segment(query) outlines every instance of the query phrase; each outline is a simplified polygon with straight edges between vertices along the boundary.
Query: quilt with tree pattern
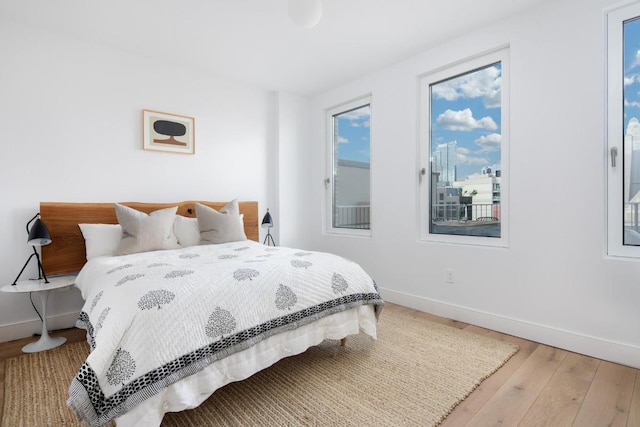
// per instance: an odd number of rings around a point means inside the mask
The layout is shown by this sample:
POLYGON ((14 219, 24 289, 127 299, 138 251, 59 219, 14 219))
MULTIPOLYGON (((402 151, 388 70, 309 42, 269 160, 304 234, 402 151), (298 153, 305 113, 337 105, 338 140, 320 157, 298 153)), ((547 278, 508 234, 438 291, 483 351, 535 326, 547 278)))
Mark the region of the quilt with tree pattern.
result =
POLYGON ((170 385, 205 368, 214 362, 281 332, 309 324, 328 315, 363 305, 374 305, 378 317, 384 303, 372 278, 356 263, 333 254, 262 245, 250 240, 216 245, 194 246, 182 249, 147 252, 124 256, 102 257, 89 260, 75 281, 86 301, 76 325, 86 330, 91 352, 70 386, 68 405, 91 426, 103 425, 170 385))

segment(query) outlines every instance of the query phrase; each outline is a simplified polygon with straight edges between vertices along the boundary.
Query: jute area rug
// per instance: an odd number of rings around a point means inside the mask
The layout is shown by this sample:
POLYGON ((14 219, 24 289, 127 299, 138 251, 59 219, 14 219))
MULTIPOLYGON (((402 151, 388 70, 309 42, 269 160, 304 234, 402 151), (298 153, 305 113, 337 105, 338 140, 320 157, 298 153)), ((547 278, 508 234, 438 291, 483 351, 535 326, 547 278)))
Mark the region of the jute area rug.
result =
MULTIPOLYGON (((198 408, 178 413, 166 414, 162 425, 174 427, 233 426, 390 426, 435 426, 484 380, 493 373, 518 351, 517 346, 415 317, 408 312, 391 309, 383 312, 380 319, 377 342, 362 334, 348 339, 346 347, 341 347, 337 341, 326 341, 302 354, 285 359, 244 381, 230 384, 217 391, 198 408)), ((12 358, 6 361, 5 395, 2 426, 83 426, 66 406, 68 385, 88 353, 88 345, 83 342, 63 346, 49 351, 12 358)))

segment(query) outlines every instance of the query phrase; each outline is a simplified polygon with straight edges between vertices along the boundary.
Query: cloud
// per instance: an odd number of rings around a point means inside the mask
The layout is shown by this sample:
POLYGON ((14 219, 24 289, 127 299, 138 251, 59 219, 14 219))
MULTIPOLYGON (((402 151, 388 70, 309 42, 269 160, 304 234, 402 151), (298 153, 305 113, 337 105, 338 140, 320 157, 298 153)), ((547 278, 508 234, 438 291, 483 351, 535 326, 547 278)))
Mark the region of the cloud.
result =
POLYGON ((639 49, 636 53, 635 58, 633 62, 630 66, 629 69, 632 69, 638 67, 640 64, 640 51, 639 49))
POLYGON ((349 143, 349 140, 346 138, 342 136, 338 136, 338 140, 337 143, 340 144, 345 144, 349 143))
POLYGON ((457 131, 470 131, 476 129, 496 130, 498 127, 494 120, 489 116, 476 120, 473 116, 471 109, 467 108, 459 111, 455 111, 447 109, 444 113, 440 114, 436 120, 436 123, 440 126, 445 129, 457 131))
POLYGON ((460 146, 456 146, 456 156, 458 164, 473 165, 477 165, 484 166, 490 163, 490 160, 480 154, 484 153, 500 149, 501 135, 496 133, 480 137, 475 142, 482 148, 475 152, 468 148, 460 146))
POLYGON ((484 96, 483 101, 485 107, 490 108, 499 108, 501 105, 501 91, 499 90, 494 90, 490 92, 489 92, 484 96))
POLYGON ((340 117, 350 120, 357 120, 366 119, 370 118, 371 110, 369 105, 362 107, 340 114, 340 117))
POLYGON ((634 83, 637 79, 637 75, 627 75, 629 76, 624 76, 624 85, 625 87, 630 85, 634 83))
POLYGON ((501 93, 501 70, 495 66, 491 66, 442 82, 436 84, 432 86, 432 92, 433 96, 450 101, 454 101, 460 98, 483 98, 484 105, 488 108, 496 108, 500 107, 501 93))
POLYGON ((359 121, 354 120, 350 121, 350 125, 355 128, 363 127, 366 128, 370 128, 370 120, 363 121, 359 121))
POLYGON ((500 149, 501 143, 501 134, 493 133, 485 136, 483 135, 474 142, 481 147, 480 152, 487 152, 496 151, 500 149))
POLYGON ((485 165, 489 163, 489 159, 481 157, 477 157, 470 155, 463 154, 457 151, 456 156, 458 164, 477 165, 485 165))
POLYGON ((445 81, 432 86, 432 94, 437 98, 444 99, 448 101, 452 101, 456 100, 462 96, 456 89, 455 87, 450 84, 450 81, 445 81))
POLYGON ((368 105, 340 114, 339 116, 341 120, 348 120, 351 127, 356 128, 362 127, 369 128, 370 126, 370 119, 371 109, 369 105, 368 105))
POLYGON ((624 102, 624 106, 627 107, 636 107, 640 108, 640 102, 636 101, 628 101, 625 97, 624 102))

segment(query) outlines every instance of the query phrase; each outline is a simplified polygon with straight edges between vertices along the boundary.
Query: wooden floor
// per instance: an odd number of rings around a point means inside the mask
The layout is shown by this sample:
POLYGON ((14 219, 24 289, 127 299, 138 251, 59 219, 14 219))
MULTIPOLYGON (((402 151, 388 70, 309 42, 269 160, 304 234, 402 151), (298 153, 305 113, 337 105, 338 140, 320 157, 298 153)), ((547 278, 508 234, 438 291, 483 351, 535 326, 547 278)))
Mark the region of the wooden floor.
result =
MULTIPOLYGON (((577 426, 617 426, 640 427, 640 375, 639 370, 548 346, 395 305, 387 303, 385 310, 402 311, 417 317, 423 317, 433 321, 519 345, 521 349, 506 364, 484 382, 444 420, 441 426, 451 427, 466 426, 528 426, 577 426)), ((0 343, 0 420, 4 398, 5 359, 22 354, 21 348, 35 338, 0 343)), ((66 336, 69 342, 85 340, 85 330, 74 329, 53 333, 52 336, 66 336)))

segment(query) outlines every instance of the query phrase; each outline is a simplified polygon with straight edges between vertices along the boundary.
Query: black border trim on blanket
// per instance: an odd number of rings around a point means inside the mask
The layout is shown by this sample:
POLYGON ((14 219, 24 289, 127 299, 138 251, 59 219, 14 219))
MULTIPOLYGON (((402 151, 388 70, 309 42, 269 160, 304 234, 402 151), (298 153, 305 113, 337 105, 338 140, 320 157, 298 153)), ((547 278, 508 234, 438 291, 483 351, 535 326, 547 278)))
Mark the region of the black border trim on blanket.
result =
POLYGON ((85 329, 87 332, 87 340, 90 346, 91 350, 95 349, 95 339, 94 334, 95 336, 94 328, 89 319, 89 315, 85 312, 81 312, 78 317, 75 324, 77 328, 85 329))
MULTIPOLYGON (((380 314, 384 303, 378 293, 359 293, 345 296, 303 309, 271 320, 226 337, 180 357, 139 377, 127 384, 118 392, 106 399, 99 385, 97 377, 92 368, 85 362, 71 383, 67 405, 71 407, 79 417, 92 426, 101 426, 118 417, 175 382, 201 371, 212 363, 229 355, 246 349, 271 336, 309 324, 326 316, 364 305, 374 305, 376 319, 380 314)), ((76 324, 79 328, 85 328, 92 348, 96 345, 92 334, 93 328, 86 313, 82 312, 76 324)))

